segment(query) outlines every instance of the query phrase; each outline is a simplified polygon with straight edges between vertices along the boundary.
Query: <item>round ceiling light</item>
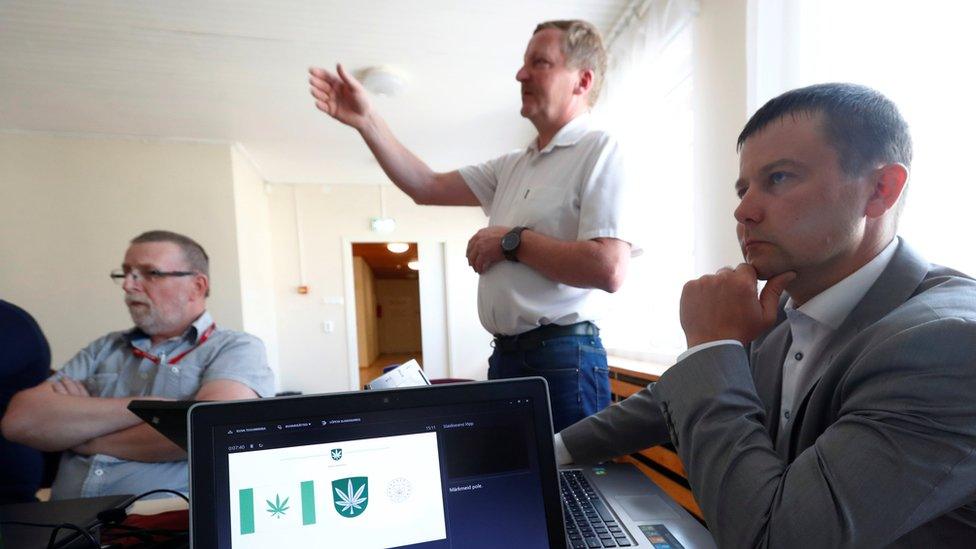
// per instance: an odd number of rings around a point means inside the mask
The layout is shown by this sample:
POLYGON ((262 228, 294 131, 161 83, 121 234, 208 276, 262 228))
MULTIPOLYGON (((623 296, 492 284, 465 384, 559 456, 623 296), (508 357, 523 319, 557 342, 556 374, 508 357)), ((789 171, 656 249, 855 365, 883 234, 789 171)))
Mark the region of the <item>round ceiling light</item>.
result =
POLYGON ((377 66, 373 67, 369 67, 360 71, 359 79, 365 88, 374 94, 392 97, 401 94, 406 88, 406 76, 400 71, 388 66, 377 66))
POLYGON ((419 261, 415 260, 413 260, 407 263, 408 268, 415 271, 419 271, 419 261))
POLYGON ((401 242, 391 242, 386 244, 387 250, 392 253, 399 254, 407 252, 409 249, 409 244, 401 242))

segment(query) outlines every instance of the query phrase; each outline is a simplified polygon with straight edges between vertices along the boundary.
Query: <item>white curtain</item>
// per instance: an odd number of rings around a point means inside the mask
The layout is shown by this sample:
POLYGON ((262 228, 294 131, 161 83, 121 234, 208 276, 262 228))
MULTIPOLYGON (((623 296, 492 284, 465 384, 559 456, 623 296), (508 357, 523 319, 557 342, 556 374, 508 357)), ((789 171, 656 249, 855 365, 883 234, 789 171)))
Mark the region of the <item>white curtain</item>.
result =
POLYGON ((620 142, 628 162, 628 171, 638 189, 634 202, 642 221, 639 244, 645 253, 631 261, 630 271, 623 288, 611 298, 611 312, 601 323, 605 345, 614 355, 670 363, 685 347, 678 320, 678 302, 681 287, 693 274, 694 223, 692 217, 692 23, 699 7, 697 0, 654 0, 636 4, 630 18, 609 37, 610 64, 601 97, 593 113, 620 142))
POLYGON ((911 128, 915 151, 907 200, 898 232, 930 260, 976 276, 976 252, 970 240, 976 232, 972 213, 976 198, 976 188, 968 163, 973 147, 972 131, 976 124, 976 82, 971 75, 976 51, 976 35, 971 26, 976 17, 976 2, 946 0, 753 0, 750 6, 753 44, 750 57, 751 109, 755 110, 766 100, 786 90, 819 82, 844 81, 872 86, 894 101, 911 128))

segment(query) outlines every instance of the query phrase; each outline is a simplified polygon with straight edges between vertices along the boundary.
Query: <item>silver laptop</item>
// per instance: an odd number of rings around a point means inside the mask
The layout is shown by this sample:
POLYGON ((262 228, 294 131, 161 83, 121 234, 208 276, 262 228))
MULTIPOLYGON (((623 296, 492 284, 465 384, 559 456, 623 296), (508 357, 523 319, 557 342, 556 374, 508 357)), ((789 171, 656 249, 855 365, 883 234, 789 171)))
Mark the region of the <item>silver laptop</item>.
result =
POLYGON ((568 467, 560 470, 563 505, 568 546, 575 549, 606 547, 634 547, 664 549, 697 548, 713 548, 715 544, 709 532, 692 516, 635 467, 629 464, 608 463, 600 466, 581 468, 568 467))
POLYGON ((188 417, 191 500, 191 547, 219 549, 278 547, 544 548, 585 547, 711 547, 707 532, 636 469, 616 466, 558 473, 554 459, 547 387, 541 378, 525 379, 194 405, 188 417), (567 491, 589 483, 590 493, 564 498, 559 483, 568 483, 567 491), (634 491, 634 481, 642 483, 644 490, 634 491), (608 502, 594 504, 602 495, 608 502))

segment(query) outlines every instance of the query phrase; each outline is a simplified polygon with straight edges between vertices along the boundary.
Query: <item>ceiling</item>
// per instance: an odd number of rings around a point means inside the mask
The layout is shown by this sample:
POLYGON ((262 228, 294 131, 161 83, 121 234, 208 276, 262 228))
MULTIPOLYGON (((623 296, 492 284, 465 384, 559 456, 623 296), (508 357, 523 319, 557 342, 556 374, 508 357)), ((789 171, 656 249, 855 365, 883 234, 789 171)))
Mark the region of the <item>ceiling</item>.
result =
POLYGON ((408 262, 417 260, 418 256, 417 243, 408 243, 409 249, 405 252, 398 254, 388 251, 386 243, 353 243, 352 248, 352 255, 362 258, 371 269, 376 279, 418 279, 418 272, 408 268, 408 262))
POLYGON ((388 64, 408 75, 408 89, 398 98, 375 97, 375 103, 402 141, 435 169, 444 170, 493 157, 526 143, 533 135, 531 126, 519 117, 519 95, 514 76, 535 23, 554 18, 584 18, 608 33, 631 5, 631 0, 323 0, 190 0, 0 0, 0 131, 193 140, 239 144, 265 180, 272 183, 375 184, 387 181, 356 133, 316 111, 308 91, 306 70, 309 65, 332 67, 339 61, 352 70, 388 64))

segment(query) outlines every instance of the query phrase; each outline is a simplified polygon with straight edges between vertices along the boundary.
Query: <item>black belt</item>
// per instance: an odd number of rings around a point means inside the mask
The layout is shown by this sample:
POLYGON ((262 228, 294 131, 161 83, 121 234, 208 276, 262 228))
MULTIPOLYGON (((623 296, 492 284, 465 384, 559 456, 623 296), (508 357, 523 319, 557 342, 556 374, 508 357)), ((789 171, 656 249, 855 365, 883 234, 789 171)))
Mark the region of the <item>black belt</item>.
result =
POLYGON ((523 333, 511 336, 495 335, 493 344, 496 349, 503 351, 525 350, 538 347, 546 340, 560 337, 586 335, 599 336, 599 328, 589 320, 564 326, 553 324, 545 325, 523 333))

